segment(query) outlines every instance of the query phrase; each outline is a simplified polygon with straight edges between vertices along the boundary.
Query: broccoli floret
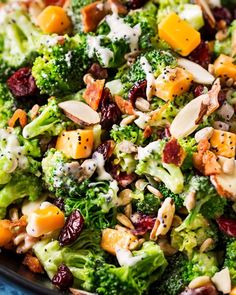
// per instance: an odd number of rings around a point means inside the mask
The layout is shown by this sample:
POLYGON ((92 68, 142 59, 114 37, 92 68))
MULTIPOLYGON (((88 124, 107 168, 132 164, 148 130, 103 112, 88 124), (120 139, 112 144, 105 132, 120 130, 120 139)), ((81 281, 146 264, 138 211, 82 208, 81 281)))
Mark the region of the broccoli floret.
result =
POLYGON ((161 200, 151 193, 143 191, 135 190, 132 194, 132 203, 133 203, 136 210, 146 215, 157 215, 157 213, 161 203, 161 200))
POLYGON ((191 224, 186 227, 182 229, 181 225, 178 227, 172 230, 171 235, 171 245, 175 248, 180 250, 178 251, 183 251, 191 257, 193 250, 201 246, 204 241, 209 238, 213 239, 214 242, 209 249, 210 250, 215 247, 218 240, 218 232, 216 227, 212 224, 207 221, 201 214, 197 214, 191 224))
POLYGON ((65 37, 65 43, 48 47, 44 46, 41 51, 42 55, 36 58, 33 65, 32 70, 32 74, 35 78, 36 84, 42 94, 54 95, 61 96, 71 93, 75 92, 82 88, 83 84, 83 76, 85 72, 89 65, 88 57, 86 53, 86 37, 83 35, 77 35, 73 38, 65 37))
POLYGON ((197 277, 205 275, 212 277, 218 270, 218 263, 215 252, 209 252, 205 253, 195 252, 187 265, 187 267, 184 274, 185 280, 189 282, 191 281, 197 277))
POLYGON ((183 163, 181 167, 184 170, 188 169, 192 169, 193 165, 192 158, 193 160, 193 155, 196 151, 197 153, 197 144, 196 140, 192 137, 189 136, 189 137, 181 139, 178 140, 179 143, 184 150, 185 152, 185 158, 183 163))
POLYGON ((232 238, 228 240, 226 247, 226 251, 224 263, 224 266, 229 268, 231 279, 233 285, 236 285, 236 239, 234 238, 232 238))
POLYGON ((101 255, 94 254, 93 251, 86 249, 75 249, 67 247, 60 248, 58 241, 49 242, 44 240, 35 244, 34 249, 36 255, 51 278, 56 272, 59 265, 63 262, 69 267, 75 279, 75 286, 82 288, 88 291, 103 295, 120 295, 143 294, 147 291, 150 284, 161 276, 167 264, 163 253, 159 246, 153 242, 145 242, 140 250, 134 251, 132 254, 136 262, 131 265, 132 266, 126 265, 119 267, 107 263, 101 255))
POLYGON ((79 209, 85 220, 85 222, 90 228, 101 229, 114 226, 114 222, 113 217, 115 213, 116 207, 119 204, 117 194, 119 189, 117 184, 115 181, 111 182, 105 182, 87 183, 89 182, 82 183, 83 188, 76 192, 80 196, 76 198, 65 198, 65 205, 66 213, 69 214, 75 209, 79 209))
POLYGON ((23 132, 23 136, 27 139, 36 137, 40 135, 47 135, 54 136, 59 135, 62 131, 66 129, 66 126, 70 123, 63 114, 59 107, 58 108, 58 103, 55 98, 51 98, 50 100, 49 98, 48 104, 41 107, 39 111, 40 115, 31 122, 24 127, 23 132))
POLYGON ((31 64, 37 55, 37 50, 40 46, 40 41, 43 35, 31 22, 28 16, 23 11, 19 10, 15 10, 6 16, 4 20, 3 24, 1 24, 0 33, 2 36, 2 43, 0 47, 1 73, 1 81, 8 77, 12 70, 23 66, 27 64, 31 64))
POLYGON ((65 154, 58 150, 54 149, 50 149, 45 156, 42 161, 43 179, 47 188, 48 189, 53 192, 59 197, 64 197, 66 196, 71 197, 75 197, 79 196, 81 190, 83 192, 86 187, 86 184, 81 184, 67 168, 69 163, 71 163, 71 160, 67 158, 65 154))
POLYGON ((0 128, 6 127, 8 125, 8 121, 12 116, 15 109, 14 103, 14 99, 6 84, 2 83, 0 83, 0 128))
POLYGON ((222 215, 227 202, 225 198, 219 196, 214 187, 206 176, 194 176, 187 181, 188 185, 188 189, 186 195, 191 192, 195 193, 196 204, 187 217, 181 227, 187 226, 192 222, 197 214, 200 213, 205 217, 209 219, 214 219, 222 215))
POLYGON ((179 252, 174 255, 169 257, 169 259, 167 256, 168 265, 165 271, 159 280, 156 282, 154 284, 151 288, 152 293, 150 294, 167 295, 179 295, 181 292, 189 282, 188 278, 184 275, 186 271, 188 263, 189 262, 187 256, 179 252))
POLYGON ((117 143, 119 143, 125 140, 126 140, 140 146, 143 146, 145 141, 145 139, 143 135, 143 131, 134 124, 130 124, 132 125, 121 126, 115 125, 114 124, 110 132, 110 135, 113 140, 117 143))
POLYGON ((151 2, 149 2, 140 9, 133 11, 131 12, 133 13, 128 14, 125 20, 128 23, 133 27, 138 24, 140 24, 141 30, 142 31, 141 35, 139 39, 139 48, 143 50, 149 49, 154 46, 156 45, 157 40, 157 27, 156 23, 157 7, 151 2))
POLYGON ((158 187, 158 189, 161 193, 164 198, 165 198, 169 197, 173 199, 175 204, 176 210, 177 210, 183 207, 183 203, 184 201, 181 194, 176 194, 171 191, 171 190, 166 187, 164 183, 158 183, 157 189, 158 187))
POLYGON ((128 95, 128 92, 135 82, 145 79, 146 79, 146 75, 144 71, 140 62, 141 57, 144 56, 147 60, 151 66, 155 76, 156 77, 160 74, 166 66, 169 66, 174 67, 177 63, 176 64, 176 59, 172 54, 170 51, 167 51, 155 49, 147 52, 141 55, 132 66, 128 68, 126 67, 121 67, 116 76, 116 79, 120 79, 123 85, 124 95, 128 95))
POLYGON ((218 40, 216 39, 214 43, 214 52, 217 56, 221 54, 229 55, 230 57, 232 49, 231 43, 232 44, 233 33, 236 29, 236 21, 234 20, 231 24, 231 25, 228 29, 227 33, 227 37, 226 38, 222 40, 218 40))
POLYGON ((16 201, 25 197, 27 197, 32 201, 36 200, 39 196, 41 192, 41 184, 39 179, 31 174, 28 174, 20 172, 16 173, 14 173, 11 179, 0 191, 0 219, 4 218, 6 213, 6 210, 8 206, 16 201))
POLYGON ((11 179, 12 175, 17 171, 22 171, 33 174, 40 177, 40 169, 41 165, 38 160, 41 155, 40 149, 37 140, 25 140, 20 133, 20 128, 16 128, 11 130, 7 129, 0 129, 0 185, 8 183, 11 179))
POLYGON ((166 186, 169 189, 174 193, 178 193, 182 192, 183 188, 184 180, 183 175, 179 167, 173 164, 167 164, 162 162, 161 157, 162 153, 165 143, 164 141, 159 140, 151 143, 144 148, 140 147, 138 149, 138 163, 136 169, 136 173, 139 175, 147 174, 153 177, 156 177, 162 181, 166 186))
POLYGON ((159 5, 158 13, 157 17, 158 19, 158 23, 162 21, 167 15, 174 11, 174 12, 179 13, 184 4, 188 4, 191 1, 187 0, 160 0, 158 1, 159 5))

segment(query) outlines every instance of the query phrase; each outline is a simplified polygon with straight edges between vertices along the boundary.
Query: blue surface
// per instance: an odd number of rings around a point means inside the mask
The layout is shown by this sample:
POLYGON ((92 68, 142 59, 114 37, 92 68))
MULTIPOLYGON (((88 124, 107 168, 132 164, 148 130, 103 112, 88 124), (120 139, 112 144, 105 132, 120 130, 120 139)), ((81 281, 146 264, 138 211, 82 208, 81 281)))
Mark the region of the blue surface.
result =
POLYGON ((32 293, 24 290, 18 286, 9 281, 6 280, 1 277, 0 278, 0 294, 3 295, 33 295, 32 293))

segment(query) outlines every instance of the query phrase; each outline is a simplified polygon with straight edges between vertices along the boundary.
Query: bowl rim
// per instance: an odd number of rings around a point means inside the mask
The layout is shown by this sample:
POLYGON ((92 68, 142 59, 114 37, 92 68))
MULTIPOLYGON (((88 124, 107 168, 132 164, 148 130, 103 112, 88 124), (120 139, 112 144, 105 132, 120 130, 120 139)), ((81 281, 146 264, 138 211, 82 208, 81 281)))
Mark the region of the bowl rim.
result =
POLYGON ((35 293, 36 294, 59 295, 58 294, 61 292, 54 290, 52 290, 36 282, 33 282, 12 270, 8 268, 8 267, 1 264, 0 269, 0 275, 4 277, 5 279, 18 285, 26 289, 35 293))

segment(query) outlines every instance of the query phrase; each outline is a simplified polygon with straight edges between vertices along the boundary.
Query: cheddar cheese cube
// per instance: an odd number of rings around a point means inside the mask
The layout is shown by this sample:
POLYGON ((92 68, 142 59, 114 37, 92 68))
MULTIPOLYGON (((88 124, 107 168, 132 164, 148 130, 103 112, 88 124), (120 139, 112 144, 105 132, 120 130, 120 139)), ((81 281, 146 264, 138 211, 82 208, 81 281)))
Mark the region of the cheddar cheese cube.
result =
POLYGON ((176 13, 171 13, 160 23, 158 27, 159 33, 159 37, 163 40, 167 42, 173 49, 183 56, 187 56, 200 44, 201 40, 200 33, 196 30, 188 23, 180 18, 176 13))
POLYGON ((232 57, 222 54, 215 60, 214 65, 214 72, 217 77, 219 76, 226 79, 228 78, 232 78, 235 82, 236 80, 236 63, 235 65, 234 60, 232 57))
POLYGON ((236 139, 236 134, 229 132, 218 130, 214 130, 213 135, 212 135, 210 140, 211 146, 211 150, 217 155, 226 157, 230 158, 235 157, 236 139))
POLYGON ((158 77, 155 82, 155 95, 162 99, 166 101, 173 100, 175 96, 176 96, 180 95, 189 90, 193 78, 192 74, 185 70, 181 68, 177 67, 173 69, 172 69, 168 67, 166 68, 165 68, 162 74, 158 76, 158 77))
POLYGON ((0 247, 6 246, 11 240, 13 236, 13 234, 11 230, 10 229, 11 224, 10 220, 0 220, 0 247))
POLYGON ((101 248, 106 251, 114 255, 116 254, 116 247, 119 247, 125 249, 130 249, 130 247, 133 243, 137 242, 137 238, 134 235, 127 231, 119 230, 108 228, 107 228, 102 231, 101 248))
POLYGON ((71 25, 71 23, 70 19, 66 13, 66 12, 62 7, 50 5, 45 8, 39 15, 37 19, 37 23, 43 32, 51 34, 52 33, 62 34, 67 30, 68 30, 71 25))
POLYGON ((94 139, 94 135, 93 130, 89 129, 86 130, 78 129, 77 130, 67 131, 62 132, 62 133, 57 139, 56 145, 56 149, 61 151, 68 157, 74 159, 78 159, 87 158, 91 155, 93 148, 94 139))
POLYGON ((64 226, 65 220, 64 214, 57 206, 53 205, 46 206, 48 207, 38 209, 34 211, 30 214, 28 216, 28 224, 26 228, 27 233, 32 236, 34 237, 38 237, 42 235, 47 234, 56 230, 60 229, 64 226))

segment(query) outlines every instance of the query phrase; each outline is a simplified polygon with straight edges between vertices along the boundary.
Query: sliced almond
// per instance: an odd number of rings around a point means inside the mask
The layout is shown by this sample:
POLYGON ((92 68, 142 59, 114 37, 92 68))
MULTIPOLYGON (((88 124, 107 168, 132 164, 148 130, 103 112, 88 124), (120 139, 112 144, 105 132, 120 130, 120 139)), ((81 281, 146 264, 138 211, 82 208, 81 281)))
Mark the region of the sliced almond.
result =
POLYGON ((231 282, 230 275, 228 267, 226 267, 219 272, 215 273, 215 275, 211 278, 216 287, 219 292, 220 290, 223 294, 227 294, 230 293, 231 289, 231 282))
POLYGON ((191 289, 193 289, 201 287, 210 283, 211 283, 210 277, 208 276, 200 276, 194 279, 190 282, 188 287, 191 289))
POLYGON ((198 120, 200 111, 201 111, 201 107, 204 100, 208 98, 207 94, 203 94, 189 102, 177 115, 173 121, 170 127, 170 132, 172 136, 176 138, 176 139, 185 137, 189 135, 196 130, 198 126, 195 122, 198 120))
POLYGON ((82 290, 71 288, 70 289, 71 293, 74 295, 96 295, 96 293, 93 293, 82 290))
POLYGON ((205 115, 209 116, 212 113, 219 107, 218 96, 221 86, 218 78, 214 83, 211 89, 208 93, 200 95, 188 103, 177 115, 173 121, 170 127, 170 131, 172 136, 176 138, 176 139, 185 137, 189 135, 196 130, 200 123, 202 119, 205 115))
POLYGON ((193 77, 193 81, 197 83, 207 85, 211 85, 215 79, 213 75, 211 74, 205 69, 196 63, 184 58, 178 58, 177 63, 178 61, 178 65, 186 70, 191 73, 193 77))
POLYGON ((216 21, 207 2, 206 0, 195 0, 195 3, 199 5, 202 8, 203 12, 211 27, 214 28, 215 26, 216 21))
POLYGON ((63 110, 66 116, 74 122, 78 124, 83 127, 85 127, 95 125, 99 123, 100 119, 99 114, 86 104, 82 102, 74 100, 70 100, 63 102, 59 103, 59 107, 63 110))
POLYGON ((236 160, 234 160, 234 168, 232 173, 231 174, 227 174, 223 172, 217 175, 213 175, 210 177, 211 181, 215 187, 217 191, 221 196, 232 199, 232 200, 236 201, 236 180, 235 182, 236 176, 236 160))

